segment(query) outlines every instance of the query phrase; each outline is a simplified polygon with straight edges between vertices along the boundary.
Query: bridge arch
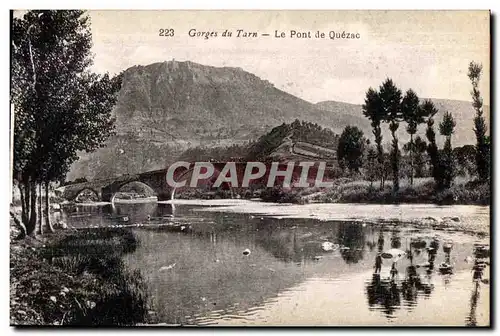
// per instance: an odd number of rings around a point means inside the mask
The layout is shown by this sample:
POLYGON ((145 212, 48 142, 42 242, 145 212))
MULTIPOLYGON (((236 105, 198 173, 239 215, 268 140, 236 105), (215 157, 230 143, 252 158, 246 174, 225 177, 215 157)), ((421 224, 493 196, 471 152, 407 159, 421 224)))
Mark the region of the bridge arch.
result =
POLYGON ((115 201, 117 194, 131 192, 133 192, 140 195, 149 197, 153 197, 153 196, 157 197, 158 195, 157 191, 147 183, 143 181, 139 180, 132 180, 130 181, 126 181, 117 185, 113 188, 114 190, 110 198, 111 204, 115 201))
POLYGON ((101 199, 101 195, 98 191, 91 187, 83 187, 75 192, 74 194, 73 201, 78 201, 81 196, 87 194, 89 194, 95 196, 95 201, 100 201, 101 199))

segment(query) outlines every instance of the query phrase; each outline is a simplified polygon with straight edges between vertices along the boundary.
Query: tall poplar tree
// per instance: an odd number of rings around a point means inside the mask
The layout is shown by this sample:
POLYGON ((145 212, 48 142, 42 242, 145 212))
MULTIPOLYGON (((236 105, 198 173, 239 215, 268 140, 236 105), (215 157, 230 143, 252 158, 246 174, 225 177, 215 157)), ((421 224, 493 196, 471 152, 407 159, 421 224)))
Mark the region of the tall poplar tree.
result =
POLYGON ((390 157, 393 179, 393 193, 399 191, 399 169, 401 153, 400 152, 398 142, 398 138, 396 133, 399 127, 399 123, 402 119, 401 103, 402 99, 402 95, 401 90, 399 90, 390 78, 387 78, 379 88, 379 95, 382 107, 382 113, 385 122, 389 123, 389 129, 392 135, 391 152, 390 157))
POLYGON ((482 65, 474 62, 470 62, 468 70, 468 76, 472 84, 472 89, 471 94, 473 101, 473 108, 475 109, 476 113, 474 120, 474 130, 476 137, 476 162, 478 178, 482 181, 487 181, 490 177, 490 149, 489 138, 486 134, 487 128, 483 112, 483 101, 479 89, 479 84, 482 72, 482 65))
POLYGON ((12 18, 11 43, 12 67, 12 82, 11 101, 14 107, 14 155, 13 176, 21 192, 22 214, 21 221, 27 234, 34 235, 37 218, 36 204, 38 196, 37 185, 44 183, 46 192, 46 213, 48 213, 48 193, 50 182, 59 180, 66 174, 71 164, 78 159, 77 151, 93 151, 101 146, 113 131, 114 123, 111 112, 117 98, 116 94, 121 86, 121 75, 111 78, 108 74, 100 75, 93 73, 90 69, 92 62, 90 21, 84 11, 76 10, 29 11, 20 18, 12 18))
POLYGON ((365 102, 362 107, 363 114, 370 120, 373 134, 375 138, 377 159, 377 167, 370 168, 380 172, 380 189, 384 189, 384 180, 385 176, 384 171, 384 152, 382 144, 383 136, 382 137, 381 124, 385 117, 380 98, 378 92, 370 87, 366 93, 365 102))

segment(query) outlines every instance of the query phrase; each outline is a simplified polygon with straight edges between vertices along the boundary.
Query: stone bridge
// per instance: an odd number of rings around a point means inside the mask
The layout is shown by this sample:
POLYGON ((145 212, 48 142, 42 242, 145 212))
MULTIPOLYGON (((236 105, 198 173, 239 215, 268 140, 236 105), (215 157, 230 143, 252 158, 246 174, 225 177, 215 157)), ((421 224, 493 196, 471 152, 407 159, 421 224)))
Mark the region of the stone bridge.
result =
MULTIPOLYGON (((172 199, 175 189, 168 185, 166 176, 168 168, 136 174, 128 174, 113 178, 92 181, 67 185, 57 188, 56 192, 65 199, 72 201, 76 199, 78 195, 84 191, 90 191, 96 194, 99 200, 107 202, 112 202, 116 194, 126 185, 135 182, 139 182, 147 186, 154 191, 159 201, 172 199)), ((189 188, 189 177, 186 177, 194 170, 194 163, 190 163, 188 167, 179 167, 175 169, 173 177, 174 181, 181 181, 187 179, 187 186, 181 188, 189 188)), ((228 162, 210 162, 214 167, 214 173, 207 181, 213 183, 228 162)), ((238 179, 240 185, 243 178, 243 174, 246 168, 247 162, 235 162, 238 179)), ((292 180, 294 182, 298 181, 303 168, 296 164, 294 168, 292 180)), ((252 184, 257 183, 264 183, 269 176, 269 164, 265 173, 261 178, 251 181, 252 184)), ((287 163, 280 163, 277 170, 285 170, 287 167, 287 163)), ((329 178, 330 168, 328 165, 325 174, 325 179, 329 178)), ((224 182, 219 188, 230 188, 230 184, 224 182)), ((317 168, 311 167, 311 172, 317 171, 317 168)), ((280 177, 276 178, 279 182, 280 177)), ((210 186, 210 183, 205 184, 210 186)))

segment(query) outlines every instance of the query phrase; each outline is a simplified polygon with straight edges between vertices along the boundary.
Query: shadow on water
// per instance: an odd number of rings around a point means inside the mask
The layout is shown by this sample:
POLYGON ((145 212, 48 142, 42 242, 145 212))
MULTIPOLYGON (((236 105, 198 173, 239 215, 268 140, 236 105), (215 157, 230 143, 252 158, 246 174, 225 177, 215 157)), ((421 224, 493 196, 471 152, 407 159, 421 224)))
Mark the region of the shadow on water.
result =
MULTIPOLYGON (((440 240, 435 237, 426 241, 420 239, 410 244, 410 248, 406 252, 406 260, 398 261, 398 263, 410 265, 404 266, 404 274, 402 278, 393 278, 387 274, 383 276, 377 270, 377 263, 374 267, 376 270, 371 279, 365 282, 365 292, 370 309, 381 311, 389 319, 395 318, 398 310, 406 307, 409 311, 416 306, 420 298, 428 298, 433 294, 435 287, 432 280, 434 275, 441 277, 445 286, 450 284, 454 273, 453 246, 449 239, 444 242, 442 250, 440 250, 440 240), (436 267, 435 263, 439 254, 443 261, 436 267), (420 259, 420 264, 413 263, 416 258, 420 259)), ((477 326, 476 310, 478 305, 480 289, 482 285, 489 285, 489 279, 483 279, 484 272, 489 266, 489 246, 482 244, 471 244, 467 247, 474 257, 467 256, 464 261, 472 264, 472 275, 473 287, 469 301, 470 309, 465 319, 466 326, 477 326)), ((379 246, 378 252, 385 249, 381 233, 378 240, 379 246)), ((394 244, 395 231, 391 236, 391 249, 402 244, 394 244)), ((443 304, 443 309, 450 309, 447 304, 443 304)), ((447 299, 443 297, 443 303, 447 299)))
POLYGON ((338 229, 337 234, 337 241, 340 246, 340 254, 343 260, 348 264, 357 263, 363 259, 364 253, 365 237, 366 233, 363 227, 358 223, 342 222, 337 225, 338 229))
MULTIPOLYGON (((422 321, 435 319, 439 307, 435 302, 455 297, 461 299, 461 305, 469 307, 461 316, 451 317, 453 324, 458 320, 470 325, 478 324, 476 314, 481 286, 489 286, 482 281, 485 262, 475 256, 473 270, 474 286, 468 297, 446 290, 451 285, 465 287, 466 283, 454 275, 471 269, 470 263, 464 261, 474 247, 474 238, 457 233, 412 228, 397 224, 321 221, 314 219, 271 218, 264 215, 234 213, 193 211, 200 206, 182 205, 173 209, 171 204, 143 203, 107 205, 100 207, 74 207, 60 215, 71 227, 98 227, 118 225, 131 226, 140 243, 136 251, 123 257, 128 267, 139 270, 146 280, 158 322, 200 324, 251 319, 268 311, 273 304, 292 305, 282 297, 297 297, 301 291, 311 291, 315 287, 304 289, 300 286, 313 280, 323 286, 349 294, 347 302, 335 297, 324 307, 341 320, 345 307, 355 309, 360 318, 382 324, 386 321, 406 321, 402 310, 421 314, 422 321), (391 248, 403 249, 407 256, 395 264, 395 277, 390 276, 391 262, 384 260, 379 270, 374 263, 378 254, 391 248), (163 231, 141 224, 189 223, 191 230, 182 232, 163 231), (452 235, 457 241, 450 245, 446 245, 452 235), (424 311, 416 309, 419 305, 425 307, 424 311), (335 281, 343 277, 350 281, 335 281), (380 312, 379 317, 369 313, 380 312), (453 265, 449 270, 445 265, 453 265)), ((327 292, 312 295, 320 295, 319 299, 329 296, 327 292)))
POLYGON ((477 308, 480 296, 481 286, 489 285, 489 279, 484 277, 485 272, 489 265, 489 249, 482 245, 475 245, 474 248, 474 263, 472 268, 472 272, 473 290, 471 291, 470 304, 470 310, 468 315, 466 318, 466 326, 477 326, 477 308))

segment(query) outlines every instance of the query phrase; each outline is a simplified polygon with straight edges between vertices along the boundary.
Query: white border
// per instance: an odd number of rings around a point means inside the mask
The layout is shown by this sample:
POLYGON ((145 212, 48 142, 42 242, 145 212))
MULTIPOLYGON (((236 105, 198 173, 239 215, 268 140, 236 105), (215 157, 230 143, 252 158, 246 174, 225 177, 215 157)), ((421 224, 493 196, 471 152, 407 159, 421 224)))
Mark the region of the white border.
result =
MULTIPOLYGON (((2 113, 0 113, 0 125, 4 128, 0 135, 0 153, 3 163, 0 167, 0 174, 4 187, 0 192, 0 206, 2 218, 6 219, 3 225, 4 234, 0 235, 3 240, 0 269, 3 275, 1 279, 2 289, 0 311, 2 319, 1 325, 8 335, 15 333, 14 329, 9 327, 9 278, 8 274, 9 264, 8 205, 10 201, 9 184, 10 175, 9 168, 9 141, 10 137, 8 128, 10 123, 8 111, 10 106, 9 101, 10 76, 9 71, 9 50, 7 43, 9 36, 9 9, 49 8, 117 9, 492 9, 497 27, 500 4, 499 0, 485 1, 487 0, 440 2, 433 0, 424 0, 411 2, 382 0, 372 1, 352 0, 332 3, 313 0, 301 1, 280 1, 256 0, 246 3, 229 0, 208 2, 202 0, 174 1, 158 1, 144 0, 136 2, 121 0, 104 1, 100 0, 74 1, 70 3, 63 1, 42 1, 8 0, 2 2, 2 10, 0 16, 3 38, 3 47, 0 52, 2 56, 2 87, 0 91, 2 113)), ((397 333, 407 334, 424 332, 427 334, 456 333, 456 330, 418 330, 397 330, 397 333)), ((307 333, 311 330, 280 330, 276 329, 271 332, 288 333, 307 333)), ((345 334, 355 332, 352 330, 339 330, 333 329, 326 332, 345 334)), ((499 93, 499 88, 495 85, 495 91, 490 94, 495 101, 494 106, 497 106, 496 98, 499 93)), ((497 243, 494 251, 498 251, 498 234, 500 230, 497 226, 493 239, 497 243)), ((211 330, 189 330, 190 334, 215 332, 211 330)), ((246 330, 224 330, 225 334, 238 334, 246 330)), ((186 330, 159 330, 159 332, 182 332, 186 334, 186 330)), ((34 335, 38 330, 23 331, 23 335, 34 335)), ((500 129, 499 118, 495 117, 495 129, 500 129)), ((126 330, 131 334, 139 334, 143 330, 126 330)), ((494 262, 496 267, 495 280, 499 279, 496 261, 497 253, 494 262)), ((494 33, 494 43, 498 45, 498 34, 494 33)), ((374 330, 357 330, 356 332, 370 333, 374 330)), ((494 309, 497 315, 492 317, 498 322, 498 309, 494 309)), ((59 332, 65 334, 73 331, 65 329, 59 332)), ((494 61, 498 67, 498 50, 494 61)), ((391 330, 383 329, 374 332, 388 332, 391 330)), ((267 333, 268 329, 256 331, 260 333, 267 333)), ((312 332, 324 332, 327 330, 315 330, 312 332)), ((491 209, 496 209, 497 200, 491 209)), ((497 159, 494 166, 498 166, 497 159)), ((80 333, 88 331, 77 331, 80 333)))

